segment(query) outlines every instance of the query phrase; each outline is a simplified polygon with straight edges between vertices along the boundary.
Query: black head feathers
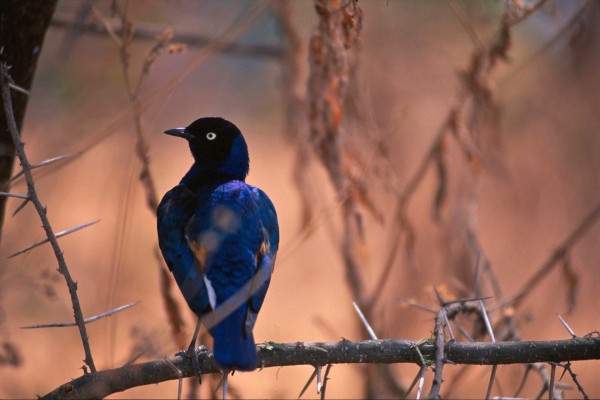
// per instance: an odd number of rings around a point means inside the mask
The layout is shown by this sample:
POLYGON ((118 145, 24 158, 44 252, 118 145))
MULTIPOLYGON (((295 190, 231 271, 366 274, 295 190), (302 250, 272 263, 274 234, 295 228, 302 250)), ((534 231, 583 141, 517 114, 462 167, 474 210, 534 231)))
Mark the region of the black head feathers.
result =
POLYGON ((246 143, 240 130, 232 123, 222 118, 216 117, 204 117, 196 120, 186 127, 170 129, 164 132, 167 134, 184 138, 189 142, 189 146, 195 161, 195 175, 201 174, 209 178, 209 174, 218 175, 228 175, 235 179, 244 180, 248 173, 249 167, 249 157, 246 143))

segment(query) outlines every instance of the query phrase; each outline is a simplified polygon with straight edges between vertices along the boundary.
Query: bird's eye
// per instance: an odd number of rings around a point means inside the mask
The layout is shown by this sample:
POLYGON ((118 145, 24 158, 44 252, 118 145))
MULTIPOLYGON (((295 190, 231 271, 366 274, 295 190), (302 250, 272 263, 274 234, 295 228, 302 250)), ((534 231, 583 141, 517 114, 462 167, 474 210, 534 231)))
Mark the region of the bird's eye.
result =
POLYGON ((208 132, 206 135, 206 137, 207 139, 212 141, 213 140, 217 137, 216 133, 212 132, 208 132))

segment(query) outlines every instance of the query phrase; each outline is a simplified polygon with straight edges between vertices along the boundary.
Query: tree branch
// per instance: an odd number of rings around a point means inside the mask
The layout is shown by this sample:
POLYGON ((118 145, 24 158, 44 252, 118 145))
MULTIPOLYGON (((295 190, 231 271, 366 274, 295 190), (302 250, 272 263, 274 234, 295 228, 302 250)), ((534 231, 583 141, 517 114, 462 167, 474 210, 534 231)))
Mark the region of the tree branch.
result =
MULTIPOLYGON (((277 59, 281 57, 282 49, 278 46, 259 44, 227 43, 219 43, 220 51, 225 54, 277 59)), ((219 40, 212 37, 189 32, 179 32, 175 35, 175 39, 179 42, 189 46, 202 47, 215 44, 215 42, 219 40)), ((138 39, 151 41, 155 41, 157 36, 160 36, 164 28, 159 28, 148 25, 145 26, 138 22, 135 30, 132 34, 132 39, 138 39)), ((84 22, 79 24, 78 29, 79 31, 95 35, 106 36, 106 28, 95 23, 84 22)), ((74 22, 62 16, 57 16, 51 20, 51 26, 55 28, 68 28, 72 26, 74 22)), ((122 26, 117 26, 112 29, 116 36, 121 36, 123 32, 122 26)))
MULTIPOLYGON (((415 347, 419 350, 425 360, 434 360, 435 346, 430 342, 387 339, 385 340, 353 342, 345 340, 338 342, 304 342, 277 344, 270 344, 259 346, 260 364, 262 368, 300 365, 320 365, 354 363, 412 363, 420 365, 422 361, 415 347)), ((444 347, 444 358, 458 364, 487 365, 532 363, 537 362, 553 362, 600 359, 600 336, 552 341, 533 341, 486 343, 481 342, 471 343, 448 342, 444 347)), ((41 399, 100 398, 138 386, 153 384, 169 380, 179 379, 179 371, 183 377, 195 377, 191 359, 179 356, 167 358, 84 375, 60 386, 41 399)), ((213 363, 212 352, 199 353, 199 365, 203 374, 220 373, 213 363)))
POLYGON ((9 85, 10 77, 8 73, 7 68, 3 61, 0 61, 0 75, 1 91, 3 103, 3 108, 6 118, 6 122, 12 138, 16 151, 24 172, 28 190, 28 196, 35 208, 39 216, 48 240, 53 248, 58 265, 58 270, 64 277, 68 287, 74 312, 74 317, 80 332, 85 355, 85 362, 89 367, 92 372, 97 371, 93 360, 89 343, 83 315, 77 293, 77 283, 72 279, 56 237, 46 214, 46 210, 37 194, 31 170, 32 167, 28 159, 24 150, 24 145, 20 138, 16 121, 14 115, 9 85))

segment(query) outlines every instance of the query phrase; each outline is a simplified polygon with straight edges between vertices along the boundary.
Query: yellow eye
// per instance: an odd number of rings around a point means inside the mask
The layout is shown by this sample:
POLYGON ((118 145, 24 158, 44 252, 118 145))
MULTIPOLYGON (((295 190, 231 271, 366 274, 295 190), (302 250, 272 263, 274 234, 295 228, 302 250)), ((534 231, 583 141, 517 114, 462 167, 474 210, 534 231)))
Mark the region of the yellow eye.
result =
POLYGON ((208 132, 206 135, 206 137, 207 139, 212 141, 213 140, 217 137, 216 133, 212 132, 208 132))

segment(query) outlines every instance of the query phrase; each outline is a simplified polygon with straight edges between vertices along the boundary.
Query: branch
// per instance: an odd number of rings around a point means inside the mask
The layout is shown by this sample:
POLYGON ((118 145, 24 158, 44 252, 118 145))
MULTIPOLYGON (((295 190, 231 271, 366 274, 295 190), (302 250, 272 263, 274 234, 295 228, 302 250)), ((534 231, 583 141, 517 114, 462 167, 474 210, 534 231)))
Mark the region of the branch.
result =
POLYGON ((499 306, 511 305, 517 308, 528 294, 532 293, 532 289, 542 281, 555 266, 559 265, 560 261, 564 259, 572 248, 597 221, 600 217, 600 202, 581 220, 579 224, 561 244, 555 250, 550 257, 526 283, 522 287, 517 293, 501 302, 499 306))
MULTIPOLYGON (((282 51, 280 47, 266 45, 254 44, 228 43, 224 42, 217 45, 223 54, 271 58, 280 58, 282 51)), ((177 41, 184 44, 197 47, 214 46, 217 41, 214 37, 203 36, 196 33, 182 32, 175 35, 177 41)), ((140 23, 136 23, 136 28, 132 35, 132 39, 148 40, 153 41, 163 32, 164 28, 156 28, 140 25, 140 23)), ((95 23, 81 23, 78 27, 79 31, 101 36, 106 36, 106 32, 105 27, 95 23)), ((51 26, 57 28, 68 28, 72 26, 74 22, 62 17, 55 17, 51 22, 51 26)), ((116 36, 122 36, 123 30, 122 25, 111 29, 116 36)))
MULTIPOLYGON (((338 342, 303 342, 265 345, 258 347, 261 368, 301 365, 320 365, 354 363, 412 363, 420 365, 422 361, 415 347, 419 350, 425 360, 434 360, 435 347, 432 343, 387 339, 385 340, 353 342, 345 340, 338 342)), ((553 362, 600 359, 600 337, 588 337, 568 340, 485 343, 446 343, 444 347, 444 358, 458 364, 485 365, 530 363, 537 362, 553 362)), ((191 359, 178 356, 138 364, 134 364, 82 376, 62 385, 46 395, 41 399, 100 398, 138 386, 153 384, 169 380, 179 379, 179 371, 183 377, 195 377, 191 359)), ((203 374, 220 373, 213 363, 212 352, 199 353, 199 365, 203 374)))
POLYGON ((73 307, 75 320, 79 329, 85 355, 85 363, 88 365, 92 372, 96 371, 89 344, 87 332, 82 311, 77 293, 77 284, 72 278, 68 269, 56 236, 51 226, 46 214, 46 210, 38 196, 31 171, 32 166, 28 160, 24 149, 24 145, 19 135, 16 121, 14 116, 9 84, 10 78, 5 63, 0 61, 0 77, 3 106, 6 118, 7 125, 11 135, 16 151, 24 172, 27 185, 29 198, 35 207, 37 211, 48 239, 54 251, 58 264, 58 270, 64 277, 68 287, 73 307))

